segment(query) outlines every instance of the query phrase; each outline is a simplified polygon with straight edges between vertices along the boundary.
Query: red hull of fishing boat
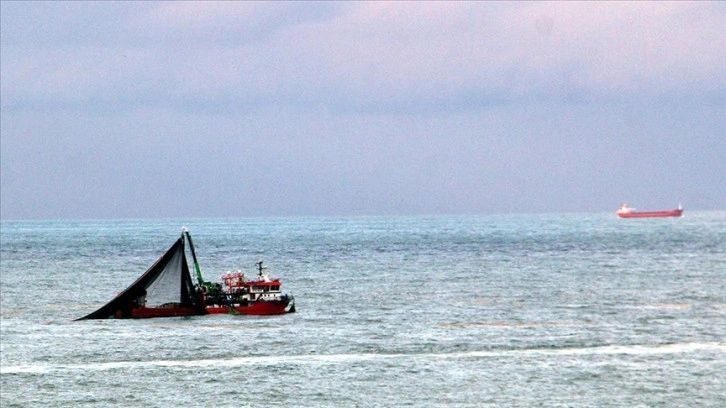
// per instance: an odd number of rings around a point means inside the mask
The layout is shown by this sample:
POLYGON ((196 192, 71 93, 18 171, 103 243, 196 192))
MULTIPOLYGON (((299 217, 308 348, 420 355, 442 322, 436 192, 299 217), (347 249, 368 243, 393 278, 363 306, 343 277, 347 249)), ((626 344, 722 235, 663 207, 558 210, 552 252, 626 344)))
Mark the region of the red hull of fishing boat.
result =
POLYGON ((206 307, 203 311, 195 308, 186 307, 152 308, 143 307, 132 309, 125 315, 121 313, 114 317, 121 318, 147 318, 192 316, 208 314, 229 314, 252 315, 278 315, 293 312, 293 310, 288 310, 289 300, 283 301, 263 301, 244 306, 240 305, 224 306, 225 307, 213 306, 206 307))
POLYGON ((207 307, 206 309, 209 314, 230 314, 253 315, 278 315, 288 313, 287 306, 288 308, 289 301, 264 301, 245 306, 211 307, 207 307))
POLYGON ((120 313, 114 316, 118 318, 146 318, 169 317, 178 317, 199 315, 204 313, 194 308, 187 307, 165 308, 154 308, 138 307, 140 308, 131 309, 127 315, 120 313))

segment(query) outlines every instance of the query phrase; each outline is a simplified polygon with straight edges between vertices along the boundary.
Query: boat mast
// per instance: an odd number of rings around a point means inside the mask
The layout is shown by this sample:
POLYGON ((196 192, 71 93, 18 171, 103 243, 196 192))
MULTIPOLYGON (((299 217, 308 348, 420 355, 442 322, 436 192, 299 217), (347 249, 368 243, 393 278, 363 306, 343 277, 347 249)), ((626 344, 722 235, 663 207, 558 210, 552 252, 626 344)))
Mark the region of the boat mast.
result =
POLYGON ((193 242, 188 230, 185 226, 183 229, 183 234, 187 237, 191 251, 195 270, 197 276, 198 284, 203 287, 207 287, 210 283, 204 281, 201 272, 199 264, 196 256, 194 247, 193 242))

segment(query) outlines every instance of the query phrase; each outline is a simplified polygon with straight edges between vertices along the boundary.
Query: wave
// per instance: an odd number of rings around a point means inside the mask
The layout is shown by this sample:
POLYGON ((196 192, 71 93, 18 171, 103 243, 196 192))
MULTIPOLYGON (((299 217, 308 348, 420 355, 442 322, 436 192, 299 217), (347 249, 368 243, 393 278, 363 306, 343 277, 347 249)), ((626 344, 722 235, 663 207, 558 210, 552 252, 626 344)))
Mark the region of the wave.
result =
POLYGON ((24 365, 1 367, 0 374, 45 374, 50 372, 79 371, 96 371, 153 368, 214 368, 230 368, 251 365, 267 365, 272 366, 284 364, 300 365, 309 364, 349 363, 354 362, 399 359, 454 359, 525 356, 530 357, 611 355, 662 355, 705 352, 715 352, 726 353, 726 343, 683 343, 679 344, 645 345, 615 345, 588 347, 554 348, 539 348, 512 350, 492 350, 457 352, 425 353, 393 353, 389 354, 369 353, 314 355, 260 356, 209 359, 181 360, 123 361, 78 364, 36 365, 24 365))
POLYGON ((458 328, 481 327, 496 327, 519 328, 546 327, 565 327, 588 326, 592 324, 579 321, 560 321, 558 322, 466 322, 444 323, 440 324, 440 327, 447 328, 458 328))

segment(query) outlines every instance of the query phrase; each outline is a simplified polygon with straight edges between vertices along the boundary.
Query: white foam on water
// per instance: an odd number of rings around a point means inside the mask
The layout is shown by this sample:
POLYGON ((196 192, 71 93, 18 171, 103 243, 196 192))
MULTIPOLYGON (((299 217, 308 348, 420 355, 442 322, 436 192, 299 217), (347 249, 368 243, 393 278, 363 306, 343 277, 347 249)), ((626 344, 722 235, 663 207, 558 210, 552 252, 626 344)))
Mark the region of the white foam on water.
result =
POLYGON ((304 365, 302 364, 378 361, 389 359, 445 359, 529 356, 578 356, 601 355, 660 355, 705 352, 715 352, 726 353, 726 343, 683 343, 681 344, 649 345, 617 345, 577 348, 505 350, 495 350, 439 353, 375 354, 371 353, 316 355, 258 356, 226 358, 222 359, 129 361, 107 362, 82 364, 28 365, 9 366, 0 368, 0 374, 42 374, 61 371, 85 371, 127 369, 138 369, 159 367, 178 368, 211 368, 238 367, 248 365, 276 365, 285 364, 304 365))
POLYGON ((569 355, 574 356, 597 355, 654 355, 687 353, 705 351, 714 351, 726 353, 726 343, 685 343, 681 344, 649 345, 615 345, 579 348, 535 349, 516 350, 506 351, 476 351, 458 354, 459 357, 465 357, 510 356, 526 354, 528 355, 555 356, 569 355))

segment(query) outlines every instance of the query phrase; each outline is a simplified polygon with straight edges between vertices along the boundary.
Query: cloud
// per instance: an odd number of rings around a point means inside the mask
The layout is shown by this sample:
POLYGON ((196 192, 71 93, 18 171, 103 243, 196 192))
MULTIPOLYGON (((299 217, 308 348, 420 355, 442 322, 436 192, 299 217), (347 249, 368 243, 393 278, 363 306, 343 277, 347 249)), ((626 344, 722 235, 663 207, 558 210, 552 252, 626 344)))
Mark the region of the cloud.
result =
MULTIPOLYGON (((488 4, 461 2, 383 3, 332 3, 165 2, 129 5, 118 15, 72 31, 62 30, 59 47, 33 48, 7 41, 3 45, 3 107, 45 104, 60 100, 68 104, 94 102, 102 106, 165 105, 186 109, 209 104, 233 109, 272 104, 315 106, 353 111, 447 112, 506 103, 525 103, 545 99, 561 101, 640 96, 665 99, 674 93, 723 101, 726 88, 726 8, 716 3, 544 3, 488 4), (88 42, 98 34, 100 40, 88 42)), ((83 12, 109 14, 101 8, 76 6, 51 19, 88 22, 83 12)))

